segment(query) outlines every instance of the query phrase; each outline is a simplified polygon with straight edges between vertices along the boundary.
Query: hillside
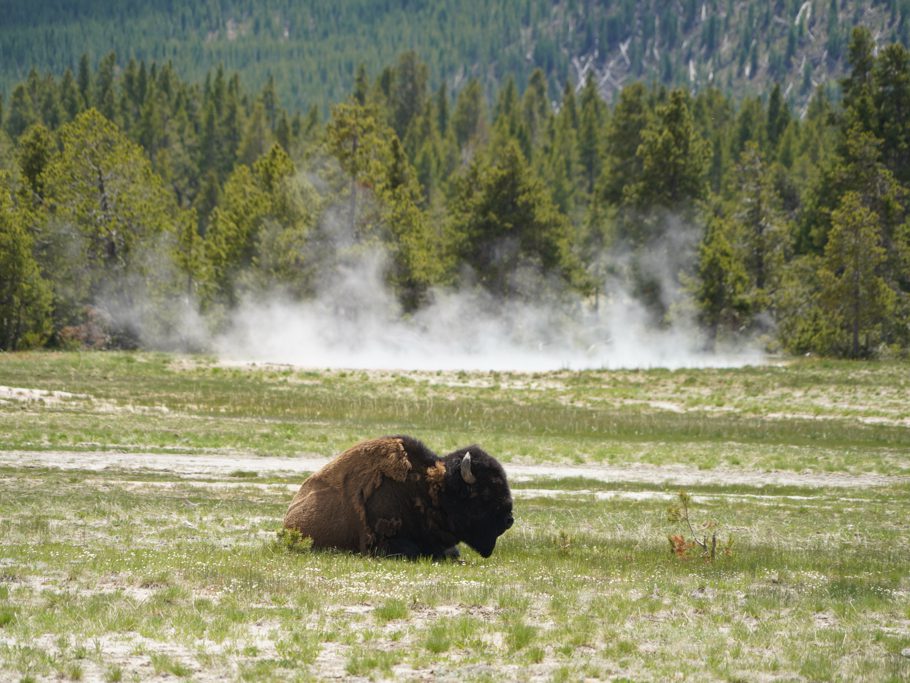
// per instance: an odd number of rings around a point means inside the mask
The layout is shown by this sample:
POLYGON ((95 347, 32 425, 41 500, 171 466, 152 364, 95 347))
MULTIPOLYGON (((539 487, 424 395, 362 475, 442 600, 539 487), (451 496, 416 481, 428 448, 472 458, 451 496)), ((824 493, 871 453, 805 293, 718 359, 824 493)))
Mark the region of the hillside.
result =
POLYGON ((302 111, 315 104, 323 111, 350 92, 359 63, 374 71, 412 48, 429 67, 430 83, 458 90, 470 75, 479 77, 490 94, 511 74, 522 90, 534 68, 541 67, 547 76, 552 100, 558 98, 567 79, 577 84, 591 74, 608 101, 624 85, 636 80, 699 89, 712 85, 736 97, 770 91, 769 82, 779 82, 791 104, 802 105, 816 85, 843 75, 850 29, 859 24, 869 28, 878 46, 896 42, 908 45, 910 0, 849 1, 845 0, 778 0, 774 2, 719 0, 611 0, 523 0, 403 0, 291 3, 284 0, 213 0, 203 3, 186 0, 139 0, 126 6, 115 0, 34 3, 23 0, 6 0, 0 32, 0 90, 7 101, 13 86, 24 79, 32 68, 60 75, 67 67, 75 70, 83 52, 95 63, 112 50, 119 60, 171 61, 183 78, 198 82, 217 64, 239 73, 246 87, 259 90, 271 74, 284 106, 302 111))

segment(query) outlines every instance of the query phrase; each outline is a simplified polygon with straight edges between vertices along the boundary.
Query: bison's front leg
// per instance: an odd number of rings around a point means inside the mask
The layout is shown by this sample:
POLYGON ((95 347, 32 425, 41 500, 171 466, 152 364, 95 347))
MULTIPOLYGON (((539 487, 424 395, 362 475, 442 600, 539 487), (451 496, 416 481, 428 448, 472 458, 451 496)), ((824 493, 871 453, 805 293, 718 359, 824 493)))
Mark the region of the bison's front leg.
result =
POLYGON ((436 561, 451 560, 458 560, 461 554, 456 545, 445 549, 441 546, 430 546, 419 543, 413 539, 401 536, 386 539, 379 553, 388 557, 396 557, 414 560, 421 558, 431 558, 436 561))
POLYGON ((416 542, 408 538, 402 537, 394 537, 386 540, 381 549, 381 554, 388 557, 397 557, 411 560, 415 560, 423 555, 419 546, 416 542))

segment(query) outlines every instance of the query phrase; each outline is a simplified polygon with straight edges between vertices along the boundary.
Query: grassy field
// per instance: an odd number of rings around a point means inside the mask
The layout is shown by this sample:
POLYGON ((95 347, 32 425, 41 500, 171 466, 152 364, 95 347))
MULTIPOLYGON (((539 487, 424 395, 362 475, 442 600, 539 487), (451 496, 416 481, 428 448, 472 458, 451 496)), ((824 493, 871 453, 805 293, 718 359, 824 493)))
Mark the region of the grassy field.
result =
POLYGON ((145 354, 0 354, 0 680, 534 680, 905 681, 910 673, 910 365, 808 361, 736 370, 557 372, 543 374, 308 371, 290 368, 226 366, 211 358, 145 354), (411 433, 441 453, 476 441, 502 460, 512 477, 516 522, 487 561, 465 548, 462 563, 401 562, 289 549, 275 537, 287 504, 313 458, 327 458, 360 439, 390 433, 411 433), (682 484, 694 499, 690 514, 700 535, 703 522, 716 521, 720 547, 715 561, 673 555, 667 536, 693 533, 666 515, 682 484))

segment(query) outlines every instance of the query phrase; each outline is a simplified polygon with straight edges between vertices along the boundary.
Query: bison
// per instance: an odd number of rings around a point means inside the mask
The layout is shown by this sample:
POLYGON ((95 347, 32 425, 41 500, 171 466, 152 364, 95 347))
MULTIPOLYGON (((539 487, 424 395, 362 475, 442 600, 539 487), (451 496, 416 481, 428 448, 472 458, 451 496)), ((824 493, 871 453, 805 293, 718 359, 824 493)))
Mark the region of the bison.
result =
POLYGON ((459 557, 457 544, 462 541, 486 558, 492 554, 498 537, 513 525, 512 499, 504 470, 497 460, 475 445, 455 451, 441 458, 419 441, 409 436, 390 436, 358 443, 332 460, 304 482, 292 500, 284 519, 284 526, 312 539, 313 548, 331 548, 369 554, 410 558, 429 557, 436 559, 459 557))

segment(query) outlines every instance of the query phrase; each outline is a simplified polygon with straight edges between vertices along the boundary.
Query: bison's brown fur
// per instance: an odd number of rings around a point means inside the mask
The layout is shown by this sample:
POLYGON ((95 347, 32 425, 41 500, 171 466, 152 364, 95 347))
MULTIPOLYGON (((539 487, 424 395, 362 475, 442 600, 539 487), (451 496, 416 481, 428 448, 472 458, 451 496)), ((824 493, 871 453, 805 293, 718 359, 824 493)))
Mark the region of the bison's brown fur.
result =
POLYGON ((497 462, 477 447, 473 447, 479 459, 476 469, 491 478, 469 486, 456 470, 467 449, 440 459, 421 443, 409 437, 398 436, 380 438, 359 443, 338 456, 304 482, 290 504, 283 525, 313 539, 313 548, 333 548, 363 553, 439 557, 456 554, 455 545, 463 539, 486 555, 491 552, 497 536, 511 525, 511 499, 504 473, 497 462), (462 521, 462 512, 470 512, 471 521, 462 521))

